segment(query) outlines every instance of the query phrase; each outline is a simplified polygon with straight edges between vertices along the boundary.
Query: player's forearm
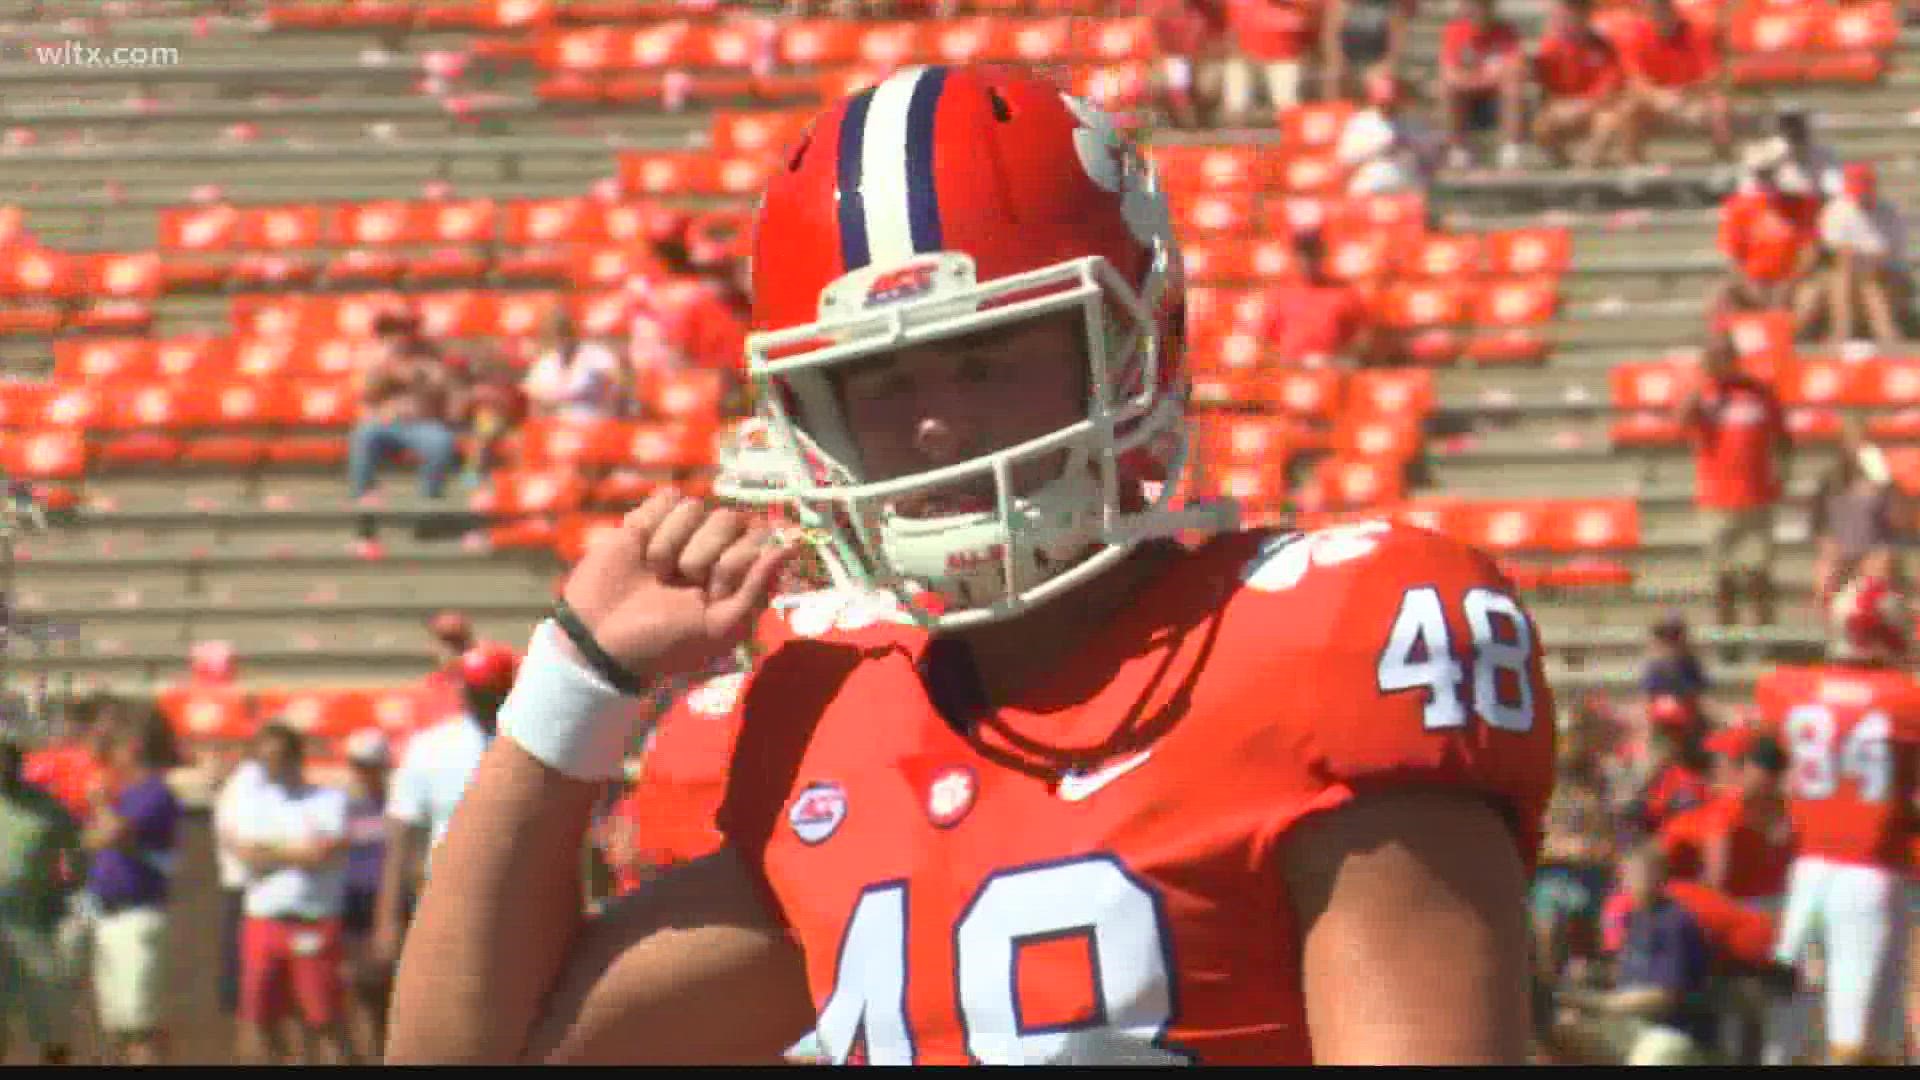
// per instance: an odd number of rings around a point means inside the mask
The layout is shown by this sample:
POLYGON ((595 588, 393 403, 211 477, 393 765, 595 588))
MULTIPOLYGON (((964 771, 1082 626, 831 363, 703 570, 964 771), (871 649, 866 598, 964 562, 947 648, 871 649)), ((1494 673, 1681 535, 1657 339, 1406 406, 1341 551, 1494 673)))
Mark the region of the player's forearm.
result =
POLYGON ((539 1007, 557 979, 583 917, 577 857, 600 785, 571 779, 539 763, 508 739, 499 739, 486 753, 434 857, 433 868, 404 947, 396 978, 387 1060, 391 1063, 508 1063, 520 1060, 539 1007))

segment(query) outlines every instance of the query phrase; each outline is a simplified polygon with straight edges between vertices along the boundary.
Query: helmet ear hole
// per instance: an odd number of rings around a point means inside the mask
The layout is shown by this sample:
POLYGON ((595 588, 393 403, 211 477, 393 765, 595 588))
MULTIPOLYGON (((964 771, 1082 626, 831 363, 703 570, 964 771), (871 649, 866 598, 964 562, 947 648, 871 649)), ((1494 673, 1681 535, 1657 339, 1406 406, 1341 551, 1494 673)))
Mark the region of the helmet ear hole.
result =
POLYGON ((996 120, 1000 123, 1009 123, 1012 118, 1011 106, 998 90, 990 87, 987 91, 988 100, 996 120))

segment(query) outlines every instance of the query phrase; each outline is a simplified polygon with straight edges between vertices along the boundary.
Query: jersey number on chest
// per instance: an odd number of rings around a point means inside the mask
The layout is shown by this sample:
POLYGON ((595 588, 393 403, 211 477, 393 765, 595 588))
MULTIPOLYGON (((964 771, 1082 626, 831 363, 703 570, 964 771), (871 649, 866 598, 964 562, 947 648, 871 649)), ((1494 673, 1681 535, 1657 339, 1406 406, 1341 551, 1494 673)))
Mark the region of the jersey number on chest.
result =
POLYGON ((1890 741, 1893 725, 1885 712, 1872 712, 1860 718, 1842 740, 1836 739, 1836 719, 1826 705, 1810 703, 1793 707, 1786 716, 1785 728, 1791 759, 1789 787, 1792 797, 1807 800, 1827 799, 1835 795, 1842 775, 1856 783, 1856 797, 1862 802, 1877 803, 1887 801, 1893 788, 1894 757, 1890 741))
POLYGON ((949 929, 952 963, 935 970, 909 969, 909 881, 870 884, 858 897, 842 932, 834 987, 818 1018, 817 1035, 834 1062, 845 1063, 861 1048, 872 1065, 904 1065, 916 1062, 915 1018, 909 1015, 909 991, 920 1001, 930 996, 922 979, 950 986, 955 1014, 968 1056, 983 1064, 1177 1064, 1186 1057, 1158 1045, 1174 1018, 1174 994, 1165 914, 1157 894, 1110 855, 1098 854, 995 872, 984 880, 949 929), (1021 961, 1028 948, 1076 937, 1084 941, 1090 961, 1085 968, 1090 985, 1074 995, 1092 1001, 1090 1017, 1072 1024, 1042 1025, 1023 1016, 1021 961))

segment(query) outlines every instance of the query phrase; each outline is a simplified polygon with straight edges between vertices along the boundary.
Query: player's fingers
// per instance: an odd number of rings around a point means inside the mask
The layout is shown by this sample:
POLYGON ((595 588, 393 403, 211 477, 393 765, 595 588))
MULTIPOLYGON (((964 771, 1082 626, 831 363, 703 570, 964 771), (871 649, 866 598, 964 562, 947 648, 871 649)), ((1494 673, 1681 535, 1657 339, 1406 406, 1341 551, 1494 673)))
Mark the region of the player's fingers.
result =
POLYGON ((645 550, 645 564, 658 580, 677 581, 677 566, 681 552, 708 515, 708 506, 703 500, 696 498, 683 498, 669 512, 648 538, 645 550))
POLYGON ((706 584, 715 564, 748 527, 745 516, 735 510, 722 508, 710 512, 695 531, 679 554, 676 569, 683 579, 691 583, 706 584))
POLYGON ((670 485, 656 490, 640 505, 626 514, 618 528, 603 532, 584 554, 567 580, 563 593, 568 602, 591 626, 599 615, 618 603, 631 587, 633 574, 644 562, 648 543, 660 524, 680 501, 680 493, 670 485))
POLYGON ((769 603, 777 587, 782 572, 796 554, 796 546, 783 540, 774 540, 759 550, 744 576, 739 588, 720 603, 728 625, 741 626, 759 614, 769 603))
POLYGON ((707 579, 706 595, 710 602, 723 600, 737 592, 751 567, 770 541, 770 532, 763 526, 756 526, 734 540, 715 562, 707 579))

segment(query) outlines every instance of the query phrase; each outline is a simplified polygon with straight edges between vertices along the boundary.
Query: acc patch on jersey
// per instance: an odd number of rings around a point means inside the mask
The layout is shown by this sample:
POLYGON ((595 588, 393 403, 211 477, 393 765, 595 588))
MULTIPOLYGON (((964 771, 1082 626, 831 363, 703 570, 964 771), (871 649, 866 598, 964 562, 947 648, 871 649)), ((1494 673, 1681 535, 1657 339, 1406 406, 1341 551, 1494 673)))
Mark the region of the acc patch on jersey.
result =
POLYGON ((814 845, 825 841, 839 828, 847 814, 847 801, 843 788, 835 782, 817 782, 806 786, 795 799, 788 812, 789 823, 796 836, 804 843, 814 845))

